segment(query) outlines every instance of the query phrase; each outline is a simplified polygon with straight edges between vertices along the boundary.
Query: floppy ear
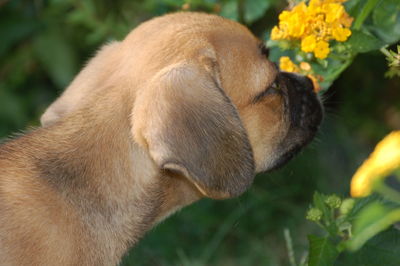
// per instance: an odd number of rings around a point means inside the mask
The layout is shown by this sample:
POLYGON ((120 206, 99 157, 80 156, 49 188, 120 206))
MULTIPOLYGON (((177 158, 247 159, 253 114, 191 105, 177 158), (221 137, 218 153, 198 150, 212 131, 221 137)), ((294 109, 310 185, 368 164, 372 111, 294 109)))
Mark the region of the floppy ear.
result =
POLYGON ((92 58, 86 66, 75 78, 58 99, 49 106, 40 119, 42 126, 47 126, 54 123, 80 107, 87 97, 94 94, 105 85, 106 81, 117 68, 119 46, 119 42, 115 41, 105 45, 97 52, 96 56, 92 58))
POLYGON ((225 198, 237 196, 244 192, 252 183, 254 176, 254 163, 252 151, 246 132, 241 122, 237 111, 218 84, 218 80, 212 66, 208 68, 194 63, 181 63, 162 70, 141 90, 136 99, 132 119, 132 128, 135 140, 149 151, 150 156, 161 170, 176 172, 188 178, 205 196, 213 198, 225 198))

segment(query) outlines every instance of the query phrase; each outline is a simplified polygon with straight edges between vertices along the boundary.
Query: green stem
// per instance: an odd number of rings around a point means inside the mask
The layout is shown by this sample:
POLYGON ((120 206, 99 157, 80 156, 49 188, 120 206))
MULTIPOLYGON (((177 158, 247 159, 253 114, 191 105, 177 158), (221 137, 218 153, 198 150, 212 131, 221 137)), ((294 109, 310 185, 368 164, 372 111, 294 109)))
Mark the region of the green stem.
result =
POLYGON ((400 192, 386 185, 385 182, 381 181, 379 181, 374 184, 374 190, 386 198, 391 199, 389 200, 393 201, 397 203, 400 203, 400 192))
POLYGON ((389 58, 393 58, 393 57, 390 52, 385 48, 387 47, 382 47, 380 50, 381 52, 389 58))
POLYGON ((386 215, 380 220, 368 226, 356 235, 351 240, 347 241, 346 246, 350 251, 355 251, 362 247, 364 244, 366 242, 375 235, 389 227, 391 225, 399 221, 400 221, 400 209, 395 209, 386 215))
POLYGON ((355 21, 353 25, 353 28, 356 30, 360 30, 361 27, 363 23, 368 16, 372 11, 378 2, 380 0, 368 0, 367 2, 362 8, 355 21))
POLYGON ((298 264, 296 264, 294 252, 292 240, 289 229, 285 228, 284 231, 284 236, 287 248, 290 265, 291 266, 295 266, 298 264))
POLYGON ((330 237, 335 238, 337 235, 337 228, 335 224, 330 222, 331 221, 326 220, 324 223, 318 222, 320 221, 315 221, 315 223, 328 233, 330 237))

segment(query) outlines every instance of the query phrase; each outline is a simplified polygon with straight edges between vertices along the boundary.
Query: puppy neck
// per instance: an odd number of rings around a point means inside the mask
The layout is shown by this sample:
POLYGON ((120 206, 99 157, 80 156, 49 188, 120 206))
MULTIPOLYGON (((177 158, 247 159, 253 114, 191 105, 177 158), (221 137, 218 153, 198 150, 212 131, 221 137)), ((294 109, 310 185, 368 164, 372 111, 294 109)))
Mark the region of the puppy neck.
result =
MULTIPOLYGON (((108 97, 97 97, 97 104, 90 104, 91 108, 86 108, 77 111, 48 127, 40 128, 5 145, 2 150, 10 155, 22 150, 23 154, 12 156, 0 156, 0 165, 2 158, 12 158, 14 166, 26 168, 28 163, 33 175, 42 186, 54 191, 57 198, 52 204, 57 205, 60 213, 70 213, 66 215, 75 217, 72 235, 81 237, 81 241, 76 244, 76 249, 82 251, 82 257, 88 257, 92 265, 115 265, 130 246, 134 245, 153 225, 156 221, 164 198, 160 174, 146 153, 141 150, 132 140, 130 129, 129 106, 122 105, 114 106, 108 97)), ((63 221, 58 221, 56 226, 61 230, 67 222, 63 221)))

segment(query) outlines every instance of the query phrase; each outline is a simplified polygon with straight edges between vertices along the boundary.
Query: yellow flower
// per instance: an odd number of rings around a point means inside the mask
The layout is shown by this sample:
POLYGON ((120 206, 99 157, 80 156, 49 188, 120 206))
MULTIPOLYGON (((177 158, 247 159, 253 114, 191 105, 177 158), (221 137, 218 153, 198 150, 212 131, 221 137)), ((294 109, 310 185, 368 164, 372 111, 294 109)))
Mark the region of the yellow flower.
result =
POLYGON ((324 0, 310 0, 309 5, 309 9, 310 7, 311 11, 315 11, 315 8, 319 7, 322 3, 320 2, 324 0))
POLYGON ((287 23, 288 27, 288 34, 293 38, 298 38, 302 36, 304 32, 305 28, 305 26, 303 22, 302 24, 303 19, 302 15, 298 13, 294 13, 290 18, 287 23))
POLYGON ((285 56, 284 56, 280 58, 280 69, 287 72, 299 72, 298 66, 291 61, 289 57, 285 56))
POLYGON ((325 59, 329 53, 330 52, 329 43, 324 41, 318 41, 316 44, 314 51, 315 58, 316 57, 320 59, 325 59))
POLYGON ((292 10, 292 12, 302 13, 306 13, 307 11, 307 4, 306 6, 305 2, 300 2, 299 4, 295 6, 292 10))
POLYGON ((332 36, 333 36, 335 40, 342 42, 346 41, 351 34, 351 31, 349 29, 340 27, 336 27, 332 29, 332 36))
POLYGON ((318 40, 322 40, 329 41, 331 38, 331 29, 329 24, 328 24, 324 21, 320 19, 319 18, 312 26, 312 33, 317 36, 318 40))
POLYGON ((320 86, 319 82, 323 80, 322 76, 314 75, 314 72, 313 72, 310 64, 306 62, 300 62, 299 66, 292 62, 290 58, 286 56, 284 56, 280 58, 280 69, 283 71, 290 72, 299 73, 306 76, 311 79, 312 82, 314 87, 314 91, 317 93, 321 90, 321 86, 320 86))
POLYGON ((341 23, 344 27, 349 28, 350 28, 351 25, 353 21, 353 18, 348 15, 349 14, 345 12, 341 15, 343 16, 339 19, 339 23, 341 23))
POLYGON ((305 52, 314 52, 315 57, 323 59, 327 57, 330 51, 329 44, 329 40, 346 41, 351 34, 350 27, 353 19, 348 14, 342 4, 345 0, 310 0, 307 6, 304 0, 290 10, 283 11, 279 16, 279 24, 272 29, 271 35, 271 39, 276 40, 300 41, 301 50, 305 52))
POLYGON ((400 167, 400 131, 394 131, 384 138, 376 147, 373 153, 369 157, 362 165, 357 171, 352 178, 351 183, 351 193, 352 197, 361 197, 369 195, 371 193, 373 184, 376 180, 383 178, 394 170, 400 167))
POLYGON ((309 63, 305 62, 301 62, 300 65, 300 69, 306 71, 310 71, 311 69, 311 65, 309 63))
POLYGON ((319 6, 324 4, 335 3, 343 3, 347 1, 348 0, 310 0, 309 5, 310 6, 319 6))
POLYGON ((326 18, 325 19, 327 23, 331 23, 341 18, 343 13, 345 12, 343 6, 339 4, 335 3, 331 3, 323 6, 324 12, 326 14, 326 18))
POLYGON ((276 26, 274 26, 271 33, 271 38, 272 40, 276 40, 283 39, 283 34, 280 29, 276 26))
POLYGON ((282 11, 282 12, 279 16, 279 20, 282 21, 284 21, 290 18, 291 14, 291 12, 287 11, 282 11))
POLYGON ((317 41, 315 36, 314 35, 310 35, 302 39, 301 44, 301 50, 305 52, 310 52, 314 51, 314 50, 316 46, 317 41))

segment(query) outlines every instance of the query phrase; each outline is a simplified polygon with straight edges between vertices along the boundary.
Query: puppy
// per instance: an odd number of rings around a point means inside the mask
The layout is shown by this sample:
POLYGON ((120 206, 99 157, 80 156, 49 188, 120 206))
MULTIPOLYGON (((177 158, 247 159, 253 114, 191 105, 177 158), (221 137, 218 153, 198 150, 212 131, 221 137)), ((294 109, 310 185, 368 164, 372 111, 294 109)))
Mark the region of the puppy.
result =
POLYGON ((250 186, 256 173, 269 171, 284 164, 314 137, 322 118, 322 109, 309 78, 281 72, 266 58, 267 51, 247 28, 235 22, 213 15, 197 13, 179 13, 162 16, 141 24, 121 42, 114 42, 104 46, 79 74, 60 98, 50 106, 41 119, 43 127, 3 144, 0 148, 0 265, 116 265, 127 250, 132 246, 155 224, 178 209, 204 197, 223 199, 240 195, 250 186))

